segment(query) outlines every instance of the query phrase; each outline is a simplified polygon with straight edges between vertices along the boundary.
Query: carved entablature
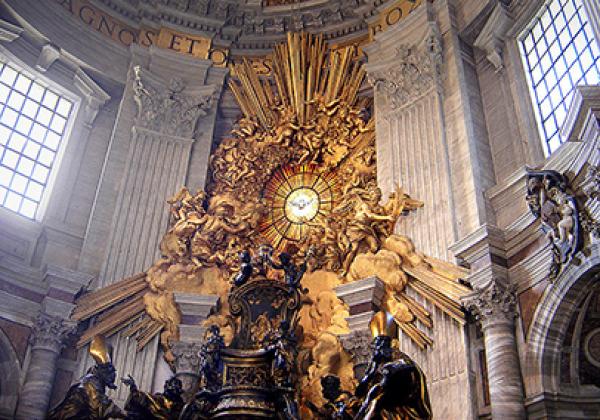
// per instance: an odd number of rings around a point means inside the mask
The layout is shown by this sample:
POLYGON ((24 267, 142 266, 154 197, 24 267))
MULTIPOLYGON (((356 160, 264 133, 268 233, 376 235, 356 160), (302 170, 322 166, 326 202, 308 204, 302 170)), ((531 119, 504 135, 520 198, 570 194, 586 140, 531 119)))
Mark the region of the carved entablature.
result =
POLYGON ((527 185, 527 201, 532 214, 541 220, 541 228, 552 246, 553 254, 553 260, 550 272, 550 281, 554 280, 562 270, 563 266, 569 263, 573 257, 582 247, 583 243, 581 217, 575 197, 571 194, 567 178, 558 172, 549 170, 529 171, 527 185))
POLYGON ((76 326, 73 322, 68 322, 64 319, 60 317, 50 315, 40 311, 34 322, 32 329, 32 333, 29 338, 30 342, 33 347, 42 347, 53 351, 59 353, 64 346, 67 338, 74 333, 76 326))
POLYGON ((138 113, 136 119, 136 126, 162 134, 183 138, 192 138, 199 117, 205 116, 216 101, 215 96, 217 90, 213 84, 194 89, 194 93, 190 93, 191 89, 186 88, 186 84, 181 78, 173 77, 166 83, 150 72, 143 69, 137 65, 134 69, 133 87, 134 93, 134 99, 138 107, 138 113))
POLYGON ((391 54, 389 59, 374 66, 367 66, 369 83, 379 92, 383 92, 387 97, 392 110, 399 109, 419 99, 434 89, 441 91, 442 46, 441 38, 436 23, 429 22, 430 27, 426 36, 418 45, 401 45, 391 54))
POLYGON ((514 284, 509 284, 503 279, 492 279, 489 284, 482 288, 476 288, 474 293, 463 299, 463 303, 466 309, 470 311, 477 321, 480 322, 484 329, 488 326, 503 321, 507 321, 512 322, 517 315, 516 308, 516 288, 514 284))

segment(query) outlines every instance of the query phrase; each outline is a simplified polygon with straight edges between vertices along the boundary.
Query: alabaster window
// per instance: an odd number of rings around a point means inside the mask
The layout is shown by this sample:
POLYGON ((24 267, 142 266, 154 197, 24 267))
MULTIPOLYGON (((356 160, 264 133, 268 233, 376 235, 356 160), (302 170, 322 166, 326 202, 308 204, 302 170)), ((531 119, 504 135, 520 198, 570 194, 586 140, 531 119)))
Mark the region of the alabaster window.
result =
POLYGON ((553 0, 546 3, 520 38, 520 46, 539 129, 540 135, 544 142, 547 156, 555 151, 562 142, 559 132, 565 120, 574 89, 577 85, 594 85, 600 83, 600 53, 581 0, 553 0))
POLYGON ((32 219, 39 218, 41 205, 48 189, 52 173, 57 164, 57 158, 67 130, 67 126, 73 109, 73 102, 63 96, 13 63, 0 57, 0 206, 32 219))

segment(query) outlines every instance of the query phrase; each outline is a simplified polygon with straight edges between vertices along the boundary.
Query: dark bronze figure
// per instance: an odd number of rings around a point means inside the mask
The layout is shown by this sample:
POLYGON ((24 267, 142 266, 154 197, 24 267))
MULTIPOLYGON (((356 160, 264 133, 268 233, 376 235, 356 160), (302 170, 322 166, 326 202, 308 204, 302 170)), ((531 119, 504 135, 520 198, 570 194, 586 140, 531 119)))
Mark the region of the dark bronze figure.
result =
POLYGON ((253 272, 253 267, 250 254, 247 250, 239 253, 240 263, 241 261, 240 269, 234 278, 234 286, 238 287, 246 283, 248 279, 252 276, 253 272))
POLYGON ((391 330, 393 319, 390 315, 384 312, 378 312, 371 321, 371 329, 374 336, 372 357, 365 374, 354 393, 363 402, 354 418, 356 420, 431 420, 432 414, 426 384, 425 377, 420 369, 408 356, 392 345, 391 330))
POLYGON ((307 269, 307 261, 306 259, 298 266, 295 265, 291 256, 287 253, 283 252, 279 254, 280 265, 271 260, 271 264, 273 268, 285 271, 284 274, 285 283, 289 286, 295 288, 299 288, 301 280, 307 269))
POLYGON ((350 392, 341 390, 341 382, 338 376, 332 375, 325 375, 321 380, 322 395, 326 402, 322 407, 316 407, 312 402, 308 401, 307 406, 313 413, 316 418, 326 420, 330 419, 337 420, 352 420, 359 402, 350 392))
POLYGON ((218 399, 217 395, 205 389, 197 392, 192 401, 185 405, 178 420, 207 420, 212 418, 212 412, 216 405, 218 399))
POLYGON ((96 336, 90 345, 90 353, 96 362, 95 366, 91 367, 82 379, 71 386, 62 402, 48 413, 48 420, 86 419, 93 420, 102 420, 112 418, 125 418, 126 414, 106 395, 106 388, 115 389, 116 371, 112 363, 112 349, 107 346, 103 336, 96 336))
POLYGON ((281 320, 279 330, 268 335, 265 340, 266 345, 265 349, 273 355, 272 374, 272 378, 278 390, 277 397, 277 405, 281 411, 283 419, 292 420, 299 419, 299 414, 295 396, 296 374, 295 370, 297 353, 297 342, 288 320, 281 320))
POLYGON ((151 394, 139 390, 133 378, 129 374, 128 378, 123 378, 122 382, 129 387, 130 393, 125 406, 128 420, 150 420, 154 419, 159 420, 178 420, 184 404, 182 397, 183 392, 181 380, 175 377, 169 379, 164 383, 164 393, 151 394))
POLYGON ((221 358, 221 351, 225 346, 223 337, 220 333, 220 328, 215 325, 211 325, 209 328, 204 342, 199 353, 200 363, 200 386, 209 390, 216 390, 220 384, 220 379, 223 368, 223 364, 221 358))

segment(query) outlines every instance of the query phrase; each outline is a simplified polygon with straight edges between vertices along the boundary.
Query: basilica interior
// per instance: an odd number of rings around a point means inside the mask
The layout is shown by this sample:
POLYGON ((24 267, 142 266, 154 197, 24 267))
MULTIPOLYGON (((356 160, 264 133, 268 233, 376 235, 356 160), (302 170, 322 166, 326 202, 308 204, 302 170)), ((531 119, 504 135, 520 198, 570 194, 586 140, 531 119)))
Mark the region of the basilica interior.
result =
POLYGON ((600 97, 600 2, 593 0, 1 0, 0 5, 0 419, 430 419, 600 419, 600 97))

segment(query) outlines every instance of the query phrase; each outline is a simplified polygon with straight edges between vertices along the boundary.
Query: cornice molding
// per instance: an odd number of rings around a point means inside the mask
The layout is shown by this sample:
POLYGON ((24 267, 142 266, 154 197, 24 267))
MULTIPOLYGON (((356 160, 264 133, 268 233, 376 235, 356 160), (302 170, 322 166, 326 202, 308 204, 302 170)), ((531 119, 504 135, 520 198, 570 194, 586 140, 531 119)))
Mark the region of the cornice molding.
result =
POLYGON ((498 2, 492 11, 488 19, 480 33, 472 45, 486 52, 486 58, 490 61, 497 71, 501 71, 504 67, 503 62, 503 53, 504 43, 508 36, 508 32, 514 23, 507 6, 500 2, 498 2))
POLYGON ((4 20, 0 19, 0 41, 5 42, 11 42, 20 37, 24 29, 21 27, 10 23, 4 20))
POLYGON ((83 108, 84 123, 91 127, 99 111, 110 99, 110 95, 103 90, 98 84, 81 69, 77 69, 73 77, 73 84, 81 95, 83 108))

